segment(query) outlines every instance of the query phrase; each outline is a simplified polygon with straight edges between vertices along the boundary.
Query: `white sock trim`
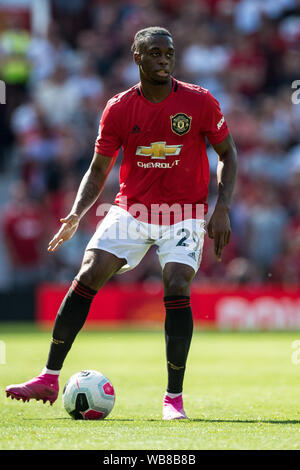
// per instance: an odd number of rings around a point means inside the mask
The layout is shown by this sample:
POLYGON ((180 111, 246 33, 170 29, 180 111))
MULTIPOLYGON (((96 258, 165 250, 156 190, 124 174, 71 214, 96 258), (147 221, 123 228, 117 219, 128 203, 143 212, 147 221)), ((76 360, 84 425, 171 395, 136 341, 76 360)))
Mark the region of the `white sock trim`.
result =
POLYGON ((171 393, 167 392, 166 391, 165 396, 167 396, 171 398, 176 398, 182 395, 182 393, 171 393))
POLYGON ((47 374, 58 375, 60 374, 60 370, 52 370, 45 367, 44 367, 42 371, 42 374, 47 374))

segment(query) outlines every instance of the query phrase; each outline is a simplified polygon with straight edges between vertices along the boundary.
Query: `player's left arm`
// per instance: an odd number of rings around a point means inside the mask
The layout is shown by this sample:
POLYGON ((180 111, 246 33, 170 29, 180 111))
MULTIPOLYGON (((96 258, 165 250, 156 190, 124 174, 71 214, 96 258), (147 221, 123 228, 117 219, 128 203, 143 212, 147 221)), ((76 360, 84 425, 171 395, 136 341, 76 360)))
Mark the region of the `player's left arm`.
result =
POLYGON ((237 149, 230 133, 221 143, 214 144, 213 147, 219 157, 217 169, 218 193, 218 197, 215 208, 208 224, 208 234, 210 238, 214 239, 214 247, 215 253, 219 261, 221 261, 222 251, 229 242, 231 233, 229 214, 232 198, 236 180, 237 170, 237 149))

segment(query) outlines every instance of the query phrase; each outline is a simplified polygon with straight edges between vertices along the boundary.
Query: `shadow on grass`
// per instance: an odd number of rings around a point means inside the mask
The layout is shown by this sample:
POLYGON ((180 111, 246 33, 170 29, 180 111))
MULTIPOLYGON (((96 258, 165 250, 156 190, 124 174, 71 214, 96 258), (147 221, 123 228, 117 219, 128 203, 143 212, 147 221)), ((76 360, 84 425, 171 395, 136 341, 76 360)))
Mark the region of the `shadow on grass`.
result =
MULTIPOLYGON (((189 419, 181 419, 172 421, 183 423, 187 425, 190 423, 210 423, 214 424, 223 423, 249 424, 278 424, 283 425, 281 424, 292 425, 300 425, 300 420, 260 420, 250 419, 246 420, 240 419, 241 420, 235 419, 237 420, 231 419, 233 420, 227 419, 214 419, 194 418, 189 419)), ((170 422, 168 421, 164 421, 161 419, 144 419, 140 419, 132 420, 127 421, 137 421, 158 422, 170 422)), ((119 421, 117 419, 109 421, 119 421)), ((128 420, 123 420, 126 421, 128 420)))
POLYGON ((265 419, 261 420, 250 419, 246 420, 240 419, 231 419, 233 420, 227 419, 204 419, 198 418, 200 419, 194 418, 196 419, 191 419, 188 421, 193 422, 214 423, 227 423, 248 424, 292 424, 292 425, 296 424, 300 424, 300 420, 269 420, 265 419))
MULTIPOLYGON (((196 418, 192 418, 187 420, 183 419, 177 420, 172 421, 183 423, 187 425, 190 423, 209 423, 216 424, 221 423, 252 424, 269 424, 292 425, 300 425, 300 420, 271 420, 263 419, 265 420, 245 419, 212 419, 196 418)), ((104 422, 141 422, 165 422, 167 423, 171 421, 164 421, 160 418, 111 418, 103 420, 93 420, 91 421, 104 422)), ((24 421, 63 421, 76 422, 74 421, 83 422, 90 422, 90 420, 74 420, 68 417, 58 417, 56 418, 23 418, 24 421)))
MULTIPOLYGON (((126 419, 121 419, 123 418, 118 419, 114 419, 96 420, 82 420, 84 419, 75 420, 71 418, 67 417, 62 417, 50 418, 44 417, 46 418, 23 418, 24 421, 61 421, 66 420, 70 422, 88 422, 92 421, 101 422, 110 422, 114 421, 123 422, 145 421, 149 421, 150 420, 128 418, 126 419)), ((159 419, 155 420, 152 421, 159 421, 159 419)))

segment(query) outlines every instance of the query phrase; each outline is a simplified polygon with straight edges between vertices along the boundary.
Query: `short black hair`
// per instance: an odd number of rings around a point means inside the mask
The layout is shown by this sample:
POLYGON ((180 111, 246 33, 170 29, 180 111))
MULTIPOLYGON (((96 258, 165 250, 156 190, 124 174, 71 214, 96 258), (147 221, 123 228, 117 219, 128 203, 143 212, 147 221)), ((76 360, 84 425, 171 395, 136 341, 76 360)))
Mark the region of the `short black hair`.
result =
POLYGON ((147 39, 152 36, 158 35, 169 36, 172 40, 172 36, 171 33, 166 29, 161 27, 153 26, 155 27, 150 27, 140 30, 135 34, 134 41, 131 47, 131 51, 134 52, 138 52, 142 43, 147 39))

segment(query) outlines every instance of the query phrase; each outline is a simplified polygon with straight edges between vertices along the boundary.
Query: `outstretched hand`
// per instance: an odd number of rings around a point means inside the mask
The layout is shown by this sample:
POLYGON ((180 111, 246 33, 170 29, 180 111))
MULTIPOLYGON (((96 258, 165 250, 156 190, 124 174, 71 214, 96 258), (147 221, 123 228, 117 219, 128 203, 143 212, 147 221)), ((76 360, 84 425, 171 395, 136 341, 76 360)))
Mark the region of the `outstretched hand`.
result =
POLYGON ((229 215, 229 209, 225 206, 219 206, 217 205, 212 215, 207 227, 209 237, 214 240, 214 250, 218 261, 222 261, 222 252, 224 248, 229 242, 231 233, 231 229, 229 215))
POLYGON ((58 232, 57 232, 49 243, 48 247, 48 251, 52 252, 57 250, 63 243, 71 238, 75 233, 78 227, 80 220, 78 214, 70 214, 66 217, 59 220, 63 224, 58 232))

